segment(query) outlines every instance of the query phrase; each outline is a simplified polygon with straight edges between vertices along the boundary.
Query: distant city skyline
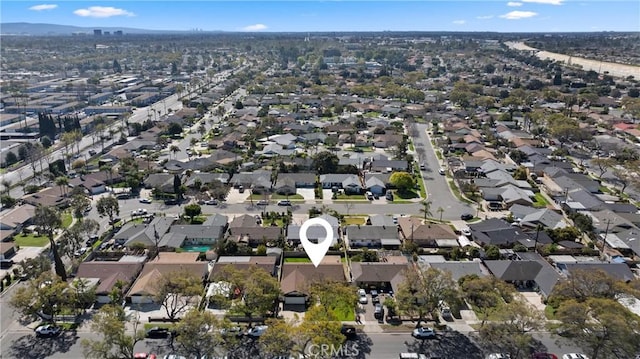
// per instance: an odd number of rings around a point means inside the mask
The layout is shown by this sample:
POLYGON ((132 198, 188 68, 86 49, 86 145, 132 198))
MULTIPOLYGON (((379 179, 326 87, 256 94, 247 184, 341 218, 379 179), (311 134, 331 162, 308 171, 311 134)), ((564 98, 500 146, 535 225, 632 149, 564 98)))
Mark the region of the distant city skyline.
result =
POLYGON ((62 0, 41 2, 8 0, 2 2, 1 22, 16 22, 45 23, 97 28, 108 27, 122 27, 155 30, 190 30, 240 32, 412 31, 462 31, 534 32, 640 31, 640 1, 634 0, 617 1, 565 0, 475 1, 433 1, 429 0, 403 1, 315 1, 171 1, 133 1, 95 2, 62 0))

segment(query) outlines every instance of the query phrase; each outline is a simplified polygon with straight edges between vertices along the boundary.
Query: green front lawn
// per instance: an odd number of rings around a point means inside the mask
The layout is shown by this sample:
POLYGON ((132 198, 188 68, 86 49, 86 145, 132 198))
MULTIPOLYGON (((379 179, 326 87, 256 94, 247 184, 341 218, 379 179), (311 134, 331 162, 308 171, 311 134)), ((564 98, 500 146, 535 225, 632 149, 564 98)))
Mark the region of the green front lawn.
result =
POLYGON ((542 193, 539 192, 535 194, 535 201, 533 204, 534 207, 538 208, 542 208, 547 207, 549 203, 545 198, 542 193))
POLYGON ((395 191, 394 194, 395 195, 394 200, 397 198, 407 200, 405 199, 419 198, 419 194, 414 190, 410 190, 410 191, 403 192, 399 191, 395 191))
POLYGON ((284 261, 286 263, 311 263, 311 260, 308 258, 285 258, 284 261))
POLYGON ((299 200, 304 200, 304 198, 302 195, 298 194, 289 195, 289 196, 279 194, 275 193, 276 194, 271 195, 271 199, 276 199, 280 200, 280 199, 299 200))
POLYGON ((350 200, 365 201, 367 200, 365 196, 366 195, 358 194, 352 194, 348 195, 343 193, 341 193, 337 195, 337 199, 340 200, 350 200))
POLYGON ((175 325, 176 324, 166 323, 146 323, 145 322, 144 327, 145 332, 152 328, 156 327, 161 328, 165 328, 172 329, 175 325))
POLYGON ((71 224, 73 220, 73 218, 71 212, 67 211, 66 211, 62 213, 62 227, 64 228, 68 228, 71 224))
POLYGON ((333 305, 330 308, 334 313, 340 321, 355 321, 355 308, 351 305, 342 301, 338 301, 333 305))
POLYGON ((344 224, 347 225, 364 225, 366 221, 366 219, 362 217, 345 217, 344 220, 344 224))
POLYGON ((284 225, 284 221, 281 219, 275 219, 277 220, 269 219, 264 219, 263 222, 263 227, 269 227, 273 224, 271 223, 275 223, 275 225, 282 228, 284 225))
POLYGON ((20 247, 43 247, 49 243, 49 239, 45 236, 36 236, 35 234, 23 235, 25 234, 20 234, 14 237, 14 244, 20 247))

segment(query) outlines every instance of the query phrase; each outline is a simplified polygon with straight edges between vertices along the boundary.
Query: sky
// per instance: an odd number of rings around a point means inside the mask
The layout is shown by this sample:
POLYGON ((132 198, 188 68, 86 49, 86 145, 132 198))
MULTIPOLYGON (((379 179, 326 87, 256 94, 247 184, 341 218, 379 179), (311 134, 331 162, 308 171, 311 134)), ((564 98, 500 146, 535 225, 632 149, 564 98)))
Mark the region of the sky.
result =
POLYGON ((17 22, 46 23, 96 28, 105 27, 124 27, 159 30, 182 30, 266 32, 363 31, 485 31, 508 32, 574 32, 607 31, 640 31, 640 0, 528 0, 506 1, 453 0, 447 1, 424 0, 404 1, 331 0, 285 1, 220 1, 210 0, 188 1, 169 0, 117 1, 80 1, 70 0, 37 2, 25 0, 1 0, 0 5, 0 22, 17 22))

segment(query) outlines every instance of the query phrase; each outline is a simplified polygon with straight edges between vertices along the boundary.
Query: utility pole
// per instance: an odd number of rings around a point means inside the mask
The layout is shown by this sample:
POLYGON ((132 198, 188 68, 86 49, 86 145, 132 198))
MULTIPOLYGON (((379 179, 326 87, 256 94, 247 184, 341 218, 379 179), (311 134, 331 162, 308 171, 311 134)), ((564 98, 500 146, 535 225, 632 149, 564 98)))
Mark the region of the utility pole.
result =
POLYGON ((604 234, 603 239, 603 244, 602 251, 603 255, 605 255, 605 251, 607 243, 607 237, 611 219, 607 219, 607 223, 604 234))

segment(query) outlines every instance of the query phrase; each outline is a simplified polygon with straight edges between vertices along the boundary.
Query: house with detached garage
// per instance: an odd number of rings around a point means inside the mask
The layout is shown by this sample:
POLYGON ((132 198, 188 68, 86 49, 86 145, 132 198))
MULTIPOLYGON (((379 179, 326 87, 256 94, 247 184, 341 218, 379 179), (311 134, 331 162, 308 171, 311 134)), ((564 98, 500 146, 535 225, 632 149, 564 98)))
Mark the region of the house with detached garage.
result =
POLYGON ((202 261, 198 261, 199 252, 185 252, 181 253, 167 252, 161 252, 157 257, 145 264, 140 274, 134 282, 126 296, 127 303, 137 304, 154 303, 153 297, 157 294, 157 284, 164 275, 170 275, 184 271, 198 278, 204 278, 208 270, 208 262, 202 261))
POLYGON ((284 262, 282 269, 281 290, 284 296, 283 301, 285 305, 306 305, 310 293, 308 288, 312 283, 324 281, 335 282, 346 282, 345 269, 340 256, 325 256, 319 266, 315 267, 312 263, 301 263, 297 262, 291 263, 284 262))

